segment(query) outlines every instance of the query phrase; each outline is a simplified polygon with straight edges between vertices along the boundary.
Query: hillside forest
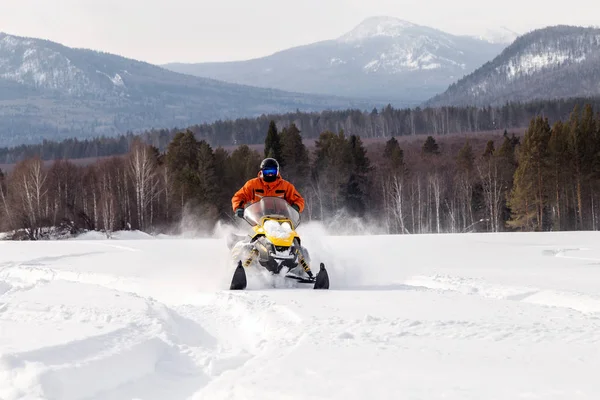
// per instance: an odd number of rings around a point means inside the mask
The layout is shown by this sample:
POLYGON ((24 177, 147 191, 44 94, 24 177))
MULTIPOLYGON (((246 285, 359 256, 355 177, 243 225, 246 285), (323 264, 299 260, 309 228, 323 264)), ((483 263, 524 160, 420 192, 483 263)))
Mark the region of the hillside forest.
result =
POLYGON ((600 98, 569 98, 567 99, 539 100, 527 102, 508 102, 502 106, 474 107, 403 108, 399 109, 391 106, 365 111, 355 109, 336 111, 329 110, 310 113, 297 111, 292 113, 264 115, 254 118, 240 118, 233 120, 223 120, 181 128, 165 129, 154 129, 138 133, 129 132, 115 137, 100 137, 92 139, 80 139, 74 138, 57 141, 44 140, 40 144, 0 148, 0 164, 10 164, 39 155, 43 160, 97 158, 128 153, 134 140, 138 138, 164 152, 179 132, 190 130, 198 140, 204 140, 212 147, 236 147, 242 144, 262 144, 271 121, 275 121, 277 128, 281 130, 294 124, 301 130, 303 139, 311 144, 325 131, 338 132, 343 131, 350 135, 360 136, 364 140, 368 139, 428 135, 436 136, 510 130, 521 130, 528 126, 530 120, 539 115, 547 116, 551 123, 568 118, 575 105, 589 103, 596 109, 600 109, 600 98))

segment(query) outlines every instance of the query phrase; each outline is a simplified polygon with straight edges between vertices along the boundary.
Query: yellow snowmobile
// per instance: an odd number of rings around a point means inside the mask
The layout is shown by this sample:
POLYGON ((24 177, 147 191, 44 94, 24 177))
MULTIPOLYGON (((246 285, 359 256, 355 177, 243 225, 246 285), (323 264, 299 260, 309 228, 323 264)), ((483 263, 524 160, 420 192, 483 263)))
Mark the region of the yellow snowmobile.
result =
POLYGON ((312 272, 309 265, 310 259, 307 250, 301 244, 301 240, 296 230, 300 222, 300 214, 282 198, 276 197, 264 197, 259 201, 250 205, 245 208, 243 218, 251 225, 251 232, 248 236, 231 235, 227 244, 232 252, 233 261, 237 263, 230 286, 230 290, 241 290, 247 287, 247 279, 245 269, 249 268, 256 264, 272 273, 279 275, 285 267, 285 277, 301 283, 314 284, 313 289, 329 289, 329 279, 327 271, 323 263, 320 264, 320 269, 316 276, 312 272))

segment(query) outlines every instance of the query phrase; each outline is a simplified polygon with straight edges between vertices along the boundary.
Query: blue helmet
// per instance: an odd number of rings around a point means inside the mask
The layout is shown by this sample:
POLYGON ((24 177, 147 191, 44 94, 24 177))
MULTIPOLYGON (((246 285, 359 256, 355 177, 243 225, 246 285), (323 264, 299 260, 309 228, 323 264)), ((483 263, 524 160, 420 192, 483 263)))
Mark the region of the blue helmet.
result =
POLYGON ((279 173, 279 163, 273 158, 266 158, 261 162, 260 167, 262 178, 265 182, 272 182, 276 180, 279 173))

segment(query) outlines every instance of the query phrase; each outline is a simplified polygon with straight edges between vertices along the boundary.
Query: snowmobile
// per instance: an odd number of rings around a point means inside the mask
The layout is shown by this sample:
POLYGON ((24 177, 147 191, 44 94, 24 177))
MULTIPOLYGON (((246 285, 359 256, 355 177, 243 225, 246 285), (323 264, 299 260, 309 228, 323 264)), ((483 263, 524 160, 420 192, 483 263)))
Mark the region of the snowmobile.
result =
POLYGON ((313 284, 313 289, 329 289, 329 277, 324 264, 320 262, 320 269, 315 277, 309 266, 310 258, 307 249, 301 245, 301 240, 296 230, 300 222, 300 214, 282 198, 276 197, 264 197, 259 201, 249 205, 244 210, 243 218, 251 226, 251 233, 244 235, 231 234, 228 239, 228 246, 232 254, 233 261, 237 264, 230 286, 230 290, 244 290, 247 285, 246 269, 253 267, 263 268, 275 275, 281 275, 283 271, 286 279, 292 279, 299 283, 313 284))

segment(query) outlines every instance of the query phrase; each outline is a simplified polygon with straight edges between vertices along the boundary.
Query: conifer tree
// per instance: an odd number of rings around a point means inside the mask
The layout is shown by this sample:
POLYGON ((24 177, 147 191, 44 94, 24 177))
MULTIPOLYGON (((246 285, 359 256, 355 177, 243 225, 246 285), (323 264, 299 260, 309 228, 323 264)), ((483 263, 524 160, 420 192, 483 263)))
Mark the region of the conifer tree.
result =
POLYGON ((572 166, 568 138, 569 127, 558 120, 553 126, 549 143, 549 150, 551 174, 551 191, 553 194, 550 202, 552 206, 553 222, 553 228, 558 231, 567 226, 567 222, 566 218, 568 214, 567 205, 567 195, 570 184, 570 179, 573 175, 572 166))
POLYGON ((371 164, 368 158, 364 147, 360 138, 355 135, 350 135, 348 142, 350 157, 350 174, 343 190, 343 194, 345 205, 352 215, 362 217, 366 211, 367 201, 367 196, 369 192, 371 180, 370 181, 371 164))
POLYGON ((282 175, 293 184, 298 190, 302 190, 308 185, 308 175, 310 171, 310 163, 308 151, 304 144, 300 131, 293 122, 289 127, 283 129, 281 135, 281 157, 285 162, 284 167, 281 167, 282 175))
POLYGON ((469 174, 473 171, 475 158, 472 148, 468 140, 466 141, 464 146, 459 151, 457 158, 457 165, 459 172, 469 174))
POLYGON ((342 129, 338 134, 328 131, 324 131, 315 143, 315 160, 313 165, 312 180, 314 189, 314 193, 317 199, 322 219, 327 211, 340 209, 343 205, 342 191, 349 180, 352 169, 352 155, 348 141, 342 129))
POLYGON ((275 158, 278 162, 281 169, 285 165, 285 161, 282 156, 281 140, 274 120, 271 120, 269 126, 266 138, 265 137, 264 157, 270 157, 275 158))
POLYGON ((398 141, 394 136, 386 142, 383 154, 383 156, 386 161, 386 172, 388 171, 393 175, 398 175, 404 173, 406 167, 404 161, 404 154, 403 150, 400 146, 398 141))
POLYGON ((218 196, 218 185, 215 161, 215 156, 211 146, 204 140, 199 142, 197 155, 198 159, 196 197, 196 201, 201 204, 216 204, 218 196))
POLYGON ((222 218, 228 218, 231 214, 230 200, 234 192, 233 186, 234 188, 230 165, 230 155, 223 147, 218 147, 214 152, 215 178, 217 185, 216 191, 217 193, 217 206, 219 214, 222 218))
POLYGON ((194 197, 197 192, 199 159, 198 156, 200 145, 191 131, 187 130, 186 132, 181 132, 176 135, 169 145, 166 155, 166 163, 169 174, 172 178, 174 193, 181 208, 185 205, 186 202, 194 197))
POLYGON ((513 218, 508 225, 523 229, 532 229, 538 231, 544 230, 547 226, 544 217, 547 211, 548 187, 546 183, 549 172, 549 154, 548 147, 551 130, 547 118, 538 117, 533 119, 524 137, 518 160, 519 165, 516 170, 514 178, 514 184, 509 203, 513 214, 513 218))
POLYGON ((486 144, 485 150, 484 150, 483 154, 483 158, 488 159, 494 154, 495 150, 494 142, 493 140, 489 140, 486 144))
POLYGON ((432 136, 428 136, 425 141, 422 148, 422 153, 425 155, 439 155, 440 153, 438 144, 432 136))
POLYGON ((247 145, 240 145, 231 153, 227 170, 231 177, 231 183, 235 192, 244 185, 247 180, 257 177, 257 176, 262 158, 260 153, 252 149, 247 145))
POLYGON ((575 187, 576 217, 576 229, 584 229, 584 182, 586 174, 586 146, 590 144, 587 143, 587 133, 583 130, 579 106, 576 105, 569 119, 569 150, 573 161, 573 175, 575 187))

